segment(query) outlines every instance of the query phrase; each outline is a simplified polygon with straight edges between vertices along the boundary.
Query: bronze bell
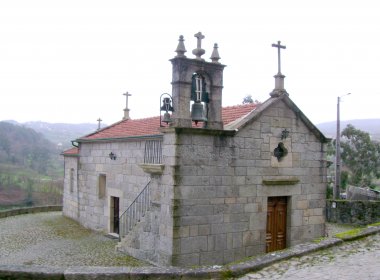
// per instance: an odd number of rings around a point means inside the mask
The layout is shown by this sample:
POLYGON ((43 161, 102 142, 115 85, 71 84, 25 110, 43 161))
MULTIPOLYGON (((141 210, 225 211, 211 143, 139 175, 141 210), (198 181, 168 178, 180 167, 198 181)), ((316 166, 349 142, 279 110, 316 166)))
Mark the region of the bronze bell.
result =
POLYGON ((172 122, 172 121, 170 113, 166 112, 163 117, 163 118, 162 122, 165 122, 167 124, 172 122))
POLYGON ((198 104, 197 102, 192 104, 191 116, 192 122, 193 120, 196 124, 200 121, 203 122, 207 121, 207 119, 206 114, 204 109, 205 109, 203 104, 199 102, 198 104))

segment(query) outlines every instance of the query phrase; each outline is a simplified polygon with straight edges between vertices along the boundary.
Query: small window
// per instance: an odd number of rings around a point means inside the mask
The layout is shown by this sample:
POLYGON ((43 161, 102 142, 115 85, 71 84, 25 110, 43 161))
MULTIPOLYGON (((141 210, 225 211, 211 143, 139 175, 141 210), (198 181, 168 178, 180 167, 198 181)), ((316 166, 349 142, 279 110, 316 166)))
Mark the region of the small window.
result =
POLYGON ((71 168, 70 171, 70 192, 73 192, 74 188, 74 181, 75 183, 74 176, 74 170, 75 172, 74 168, 71 168))
POLYGON ((101 199, 105 197, 106 189, 106 176, 105 174, 101 174, 99 175, 98 184, 98 198, 101 199))

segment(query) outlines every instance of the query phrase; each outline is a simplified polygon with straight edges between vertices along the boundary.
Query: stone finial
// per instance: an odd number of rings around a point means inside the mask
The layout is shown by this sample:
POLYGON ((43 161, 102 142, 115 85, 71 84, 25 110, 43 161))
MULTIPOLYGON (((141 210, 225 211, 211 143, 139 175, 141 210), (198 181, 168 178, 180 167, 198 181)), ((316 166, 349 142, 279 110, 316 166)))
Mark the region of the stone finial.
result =
POLYGON ((193 36, 197 38, 197 48, 192 51, 192 52, 196 57, 196 59, 200 60, 204 60, 200 57, 204 54, 205 54, 205 50, 201 48, 201 40, 205 38, 205 37, 200 31, 193 36))
POLYGON ((179 37, 179 42, 177 47, 175 51, 176 53, 177 51, 177 56, 175 57, 187 57, 183 54, 186 52, 187 52, 184 44, 184 37, 185 36, 181 35, 179 37))
POLYGON ((212 54, 210 58, 211 59, 213 63, 219 63, 218 61, 220 58, 218 50, 218 44, 216 43, 215 42, 212 54))
POLYGON ((284 80, 285 76, 280 73, 274 76, 275 80, 275 87, 273 90, 270 94, 271 97, 278 97, 283 94, 288 94, 284 87, 284 80))

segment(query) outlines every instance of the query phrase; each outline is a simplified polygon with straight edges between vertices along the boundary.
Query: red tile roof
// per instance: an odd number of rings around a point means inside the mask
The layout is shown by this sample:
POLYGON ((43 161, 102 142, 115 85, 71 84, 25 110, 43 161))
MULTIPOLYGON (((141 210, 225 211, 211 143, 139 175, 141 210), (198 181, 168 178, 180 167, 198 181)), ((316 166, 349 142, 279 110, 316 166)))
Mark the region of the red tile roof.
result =
POLYGON ((63 155, 68 156, 77 156, 79 152, 79 149, 76 147, 72 147, 74 148, 71 148, 67 150, 62 152, 63 155))
MULTIPOLYGON (((159 127, 160 116, 148 118, 140 119, 131 120, 133 119, 123 120, 105 128, 88 135, 79 139, 85 140, 100 139, 108 139, 130 137, 135 137, 162 134, 159 130, 160 126, 159 127)), ((222 109, 222 118, 224 125, 225 125, 247 114, 256 108, 258 104, 244 104, 234 106, 226 107, 222 109)))
POLYGON ((258 105, 259 104, 251 103, 247 103, 249 104, 238 105, 227 107, 222 108, 222 120, 224 125, 226 125, 247 114, 255 109, 258 105))

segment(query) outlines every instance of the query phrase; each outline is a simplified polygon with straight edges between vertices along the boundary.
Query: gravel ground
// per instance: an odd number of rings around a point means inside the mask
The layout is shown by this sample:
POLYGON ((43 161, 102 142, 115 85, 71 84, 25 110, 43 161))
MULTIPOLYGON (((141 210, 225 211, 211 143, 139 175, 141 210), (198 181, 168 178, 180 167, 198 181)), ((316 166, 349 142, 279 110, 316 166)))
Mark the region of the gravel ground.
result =
POLYGON ((102 235, 84 228, 74 221, 62 216, 62 212, 48 212, 44 213, 21 215, 0 219, 0 264, 15 265, 37 265, 66 267, 75 266, 150 266, 146 263, 120 253, 114 250, 118 240, 113 240, 102 235))

